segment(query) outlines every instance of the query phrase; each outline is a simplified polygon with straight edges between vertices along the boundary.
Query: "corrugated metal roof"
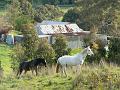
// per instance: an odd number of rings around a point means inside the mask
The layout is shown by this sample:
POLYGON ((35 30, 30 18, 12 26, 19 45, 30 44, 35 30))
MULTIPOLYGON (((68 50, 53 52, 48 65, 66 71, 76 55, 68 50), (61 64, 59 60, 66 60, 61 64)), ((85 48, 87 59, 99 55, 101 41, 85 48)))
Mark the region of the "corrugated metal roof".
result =
POLYGON ((83 30, 79 28, 77 24, 44 24, 44 25, 40 23, 36 23, 38 24, 35 26, 37 31, 39 35, 53 34, 63 33, 61 34, 70 33, 78 33, 83 31, 83 30))
POLYGON ((58 24, 62 24, 67 25, 65 24, 70 24, 70 22, 66 22, 54 21, 49 21, 45 20, 43 21, 39 24, 47 25, 51 25, 58 24))

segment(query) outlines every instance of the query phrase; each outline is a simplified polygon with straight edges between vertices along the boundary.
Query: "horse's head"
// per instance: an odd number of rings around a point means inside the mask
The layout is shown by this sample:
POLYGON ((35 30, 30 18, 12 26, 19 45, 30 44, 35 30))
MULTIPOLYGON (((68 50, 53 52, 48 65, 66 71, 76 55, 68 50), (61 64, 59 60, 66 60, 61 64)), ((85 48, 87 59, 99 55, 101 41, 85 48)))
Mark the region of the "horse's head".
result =
POLYGON ((87 48, 87 54, 91 56, 92 55, 94 55, 93 51, 91 49, 89 45, 87 48))

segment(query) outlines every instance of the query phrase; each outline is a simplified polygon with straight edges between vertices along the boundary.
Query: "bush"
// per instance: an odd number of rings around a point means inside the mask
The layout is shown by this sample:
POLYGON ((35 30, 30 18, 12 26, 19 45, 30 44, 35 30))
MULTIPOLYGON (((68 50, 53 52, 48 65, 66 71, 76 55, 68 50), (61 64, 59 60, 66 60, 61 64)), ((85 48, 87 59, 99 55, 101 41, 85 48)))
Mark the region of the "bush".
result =
POLYGON ((41 38, 38 48, 38 50, 36 51, 36 55, 37 59, 38 57, 46 59, 46 61, 50 64, 55 63, 54 59, 55 57, 55 52, 53 48, 52 48, 50 44, 47 43, 49 42, 45 39, 42 40, 41 38))
POLYGON ((56 35, 55 42, 53 45, 53 47, 55 51, 56 55, 56 59, 57 59, 65 54, 64 53, 64 52, 67 48, 67 40, 65 36, 63 35, 56 35))
POLYGON ((45 4, 47 5, 43 5, 41 6, 36 8, 35 11, 36 9, 35 18, 34 16, 35 21, 40 22, 42 22, 44 20, 54 20, 56 18, 61 17, 63 13, 60 9, 59 7, 53 5, 49 5, 45 4))
POLYGON ((25 61, 26 60, 25 51, 24 53, 25 49, 26 48, 23 48, 21 44, 18 43, 14 46, 13 51, 11 55, 11 67, 14 71, 15 70, 18 68, 20 62, 25 61))
POLYGON ((77 76, 73 82, 73 88, 70 90, 119 90, 120 88, 120 84, 119 86, 120 80, 120 75, 119 71, 114 71, 118 69, 116 69, 112 67, 106 67, 102 68, 91 69, 87 71, 86 67, 84 72, 83 70, 80 75, 77 76))
POLYGON ((108 58, 109 62, 113 62, 120 65, 120 38, 111 38, 110 40, 109 49, 108 58))

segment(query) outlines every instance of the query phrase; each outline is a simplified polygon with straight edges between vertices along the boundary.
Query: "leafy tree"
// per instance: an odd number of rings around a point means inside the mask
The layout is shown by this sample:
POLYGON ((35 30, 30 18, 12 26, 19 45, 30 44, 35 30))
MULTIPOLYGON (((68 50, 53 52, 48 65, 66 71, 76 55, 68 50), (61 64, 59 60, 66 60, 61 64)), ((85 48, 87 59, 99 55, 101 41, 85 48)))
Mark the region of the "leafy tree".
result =
POLYGON ((120 38, 111 38, 110 40, 109 51, 108 58, 109 62, 113 62, 117 64, 120 64, 120 38))
POLYGON ((49 64, 55 63, 55 59, 54 61, 55 56, 55 52, 51 45, 50 45, 46 39, 41 40, 43 39, 41 39, 37 50, 36 53, 36 57, 40 57, 46 59, 49 64))
MULTIPOLYGON (((17 19, 22 16, 25 15, 30 17, 28 18, 33 18, 34 16, 34 9, 33 9, 31 4, 26 0, 12 0, 12 3, 9 5, 7 13, 8 20, 15 28, 16 24, 16 19, 17 19)), ((21 23, 22 23, 22 22, 21 21, 21 23)))
POLYGON ((56 59, 57 59, 63 55, 65 50, 66 50, 67 46, 67 40, 65 36, 61 34, 62 35, 56 35, 55 42, 53 45, 53 47, 55 51, 56 55, 56 59))
POLYGON ((14 46, 13 51, 11 55, 11 67, 14 71, 15 70, 18 68, 20 62, 27 60, 26 59, 25 52, 25 48, 23 47, 22 46, 20 43, 18 43, 14 46))
POLYGON ((16 18, 22 15, 22 12, 20 8, 20 2, 17 0, 13 0, 11 4, 12 5, 9 5, 7 13, 9 23, 10 22, 14 27, 16 23, 15 22, 16 18))
POLYGON ((68 5, 71 4, 69 5, 74 4, 74 0, 42 0, 42 3, 45 4, 58 5, 68 5))
POLYGON ((34 16, 34 9, 32 8, 32 4, 27 0, 19 0, 20 4, 20 8, 22 12, 23 15, 27 15, 33 18, 34 16))
POLYGON ((39 43, 39 37, 37 35, 36 31, 34 29, 34 24, 30 23, 26 24, 24 24, 23 27, 23 33, 22 31, 24 38, 22 45, 24 48, 25 46, 25 54, 28 60, 29 59, 34 59, 36 51, 37 51, 39 43))
POLYGON ((62 12, 59 7, 52 5, 51 5, 45 4, 47 5, 43 5, 41 6, 36 8, 35 11, 36 9, 35 17, 34 17, 36 21, 40 22, 46 19, 47 20, 54 20, 56 18, 60 17, 62 14, 62 12))
MULTIPOLYGON (((101 1, 97 0, 76 0, 76 6, 81 9, 79 10, 81 11, 77 12, 77 16, 78 14, 79 16, 75 21, 79 26, 85 30, 90 30, 90 28, 94 26, 98 27, 99 31, 102 33, 101 31, 105 31, 106 29, 106 32, 104 32, 106 35, 106 33, 109 34, 111 34, 109 33, 114 31, 111 31, 115 29, 115 23, 117 23, 116 20, 118 20, 119 16, 118 14, 117 14, 120 10, 119 6, 120 7, 119 3, 120 4, 119 0, 99 0, 101 1)), ((68 19, 67 20, 65 16, 64 21, 67 21, 68 19)), ((69 13, 67 13, 68 15, 69 17, 69 13)))
POLYGON ((15 21, 15 25, 14 26, 16 31, 24 32, 23 25, 28 24, 34 22, 34 20, 31 20, 33 19, 26 15, 21 15, 17 17, 16 17, 15 21))

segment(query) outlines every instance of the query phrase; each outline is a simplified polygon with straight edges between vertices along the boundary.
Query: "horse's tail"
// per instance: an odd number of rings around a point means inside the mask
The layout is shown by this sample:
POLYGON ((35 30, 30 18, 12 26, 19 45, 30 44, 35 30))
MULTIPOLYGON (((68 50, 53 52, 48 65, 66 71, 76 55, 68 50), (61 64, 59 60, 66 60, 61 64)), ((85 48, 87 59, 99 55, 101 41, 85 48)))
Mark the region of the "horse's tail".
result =
POLYGON ((58 73, 60 65, 58 61, 57 60, 56 72, 57 73, 58 73))

